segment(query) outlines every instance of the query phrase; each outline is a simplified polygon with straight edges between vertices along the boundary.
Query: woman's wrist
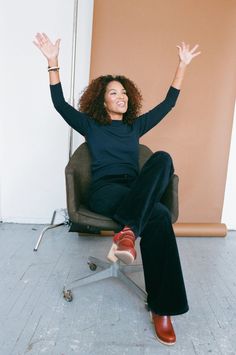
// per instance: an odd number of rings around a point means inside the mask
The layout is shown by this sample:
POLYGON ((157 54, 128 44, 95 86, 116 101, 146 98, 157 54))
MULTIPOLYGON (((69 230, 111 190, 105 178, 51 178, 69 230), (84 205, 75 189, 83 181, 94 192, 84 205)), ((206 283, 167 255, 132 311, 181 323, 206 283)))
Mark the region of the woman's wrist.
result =
POLYGON ((52 59, 48 59, 48 67, 51 67, 58 66, 58 58, 50 58, 52 59))
POLYGON ((173 81, 171 86, 175 87, 176 89, 180 90, 183 79, 184 78, 185 70, 187 66, 187 64, 180 60, 174 77, 173 81))
POLYGON ((187 67, 187 64, 184 62, 180 60, 179 63, 179 68, 184 69, 187 67))

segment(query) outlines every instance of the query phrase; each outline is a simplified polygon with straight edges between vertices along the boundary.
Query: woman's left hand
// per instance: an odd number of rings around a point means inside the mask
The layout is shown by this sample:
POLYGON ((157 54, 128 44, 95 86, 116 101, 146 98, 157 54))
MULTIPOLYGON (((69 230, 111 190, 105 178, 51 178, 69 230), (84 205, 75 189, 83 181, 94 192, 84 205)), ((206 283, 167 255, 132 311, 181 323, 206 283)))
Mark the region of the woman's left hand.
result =
POLYGON ((196 45, 190 50, 190 48, 189 44, 185 44, 185 42, 181 42, 181 45, 178 45, 177 47, 179 50, 179 54, 180 62, 181 62, 186 65, 187 65, 191 62, 194 57, 198 56, 201 52, 195 52, 199 45, 198 44, 196 45))

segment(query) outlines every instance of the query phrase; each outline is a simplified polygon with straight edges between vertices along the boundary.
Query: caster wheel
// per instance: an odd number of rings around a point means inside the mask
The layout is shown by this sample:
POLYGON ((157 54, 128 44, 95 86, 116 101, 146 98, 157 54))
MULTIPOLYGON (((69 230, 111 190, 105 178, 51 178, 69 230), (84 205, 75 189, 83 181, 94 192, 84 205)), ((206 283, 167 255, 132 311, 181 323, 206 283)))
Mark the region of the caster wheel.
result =
POLYGON ((97 269, 97 265, 93 263, 89 262, 88 263, 89 267, 91 271, 95 271, 97 269))
POLYGON ((70 290, 65 290, 64 288, 63 292, 63 296, 64 298, 67 302, 71 302, 73 299, 72 291, 70 290))

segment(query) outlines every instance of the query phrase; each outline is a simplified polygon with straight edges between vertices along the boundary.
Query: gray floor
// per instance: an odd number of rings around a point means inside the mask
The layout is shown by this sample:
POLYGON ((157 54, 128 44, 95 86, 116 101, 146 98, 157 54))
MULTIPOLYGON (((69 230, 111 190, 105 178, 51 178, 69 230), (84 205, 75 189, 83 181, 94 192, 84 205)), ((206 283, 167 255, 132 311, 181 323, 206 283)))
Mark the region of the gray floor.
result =
MULTIPOLYGON (((88 255, 104 258, 111 242, 110 237, 80 237, 75 233, 69 233, 66 225, 48 232, 37 253, 32 251, 43 225, 0 224, 0 355, 20 355, 27 354, 66 355, 74 354, 85 355, 105 355, 126 354, 131 355, 204 354, 236 354, 236 232, 230 232, 226 238, 177 238, 191 311, 184 315, 173 317, 178 342, 172 347, 164 346, 157 341, 147 312, 142 302, 127 287, 117 280, 113 279, 104 280, 91 285, 84 286, 74 291, 74 300, 70 303, 65 302, 62 296, 63 285, 73 279, 91 273, 86 264, 88 255)), ((137 273, 133 279, 143 287, 142 273, 137 273)))

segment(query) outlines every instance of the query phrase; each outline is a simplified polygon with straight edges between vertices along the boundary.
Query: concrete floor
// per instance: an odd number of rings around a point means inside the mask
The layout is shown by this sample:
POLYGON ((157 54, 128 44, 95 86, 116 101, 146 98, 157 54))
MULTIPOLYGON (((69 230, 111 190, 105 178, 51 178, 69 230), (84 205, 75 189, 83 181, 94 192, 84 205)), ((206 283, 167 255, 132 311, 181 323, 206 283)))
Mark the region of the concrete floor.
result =
MULTIPOLYGON (((68 233, 68 227, 64 226, 48 231, 37 253, 32 251, 43 225, 0 224, 0 355, 18 355, 29 354, 64 355, 76 354, 81 355, 157 355, 177 354, 186 355, 196 354, 200 355, 213 354, 231 355, 236 354, 236 232, 229 232, 227 238, 177 238, 190 308, 189 313, 173 318, 177 339, 176 345, 169 347, 162 345, 156 340, 154 331, 147 312, 142 301, 121 282, 116 279, 108 279, 74 290, 74 300, 70 303, 64 301, 62 294, 63 285, 78 277, 93 273, 87 266, 87 256, 92 255, 104 259, 111 243, 111 237, 80 237, 75 233, 68 233)), ((140 286, 144 286, 143 275, 141 271, 133 277, 140 286)))

